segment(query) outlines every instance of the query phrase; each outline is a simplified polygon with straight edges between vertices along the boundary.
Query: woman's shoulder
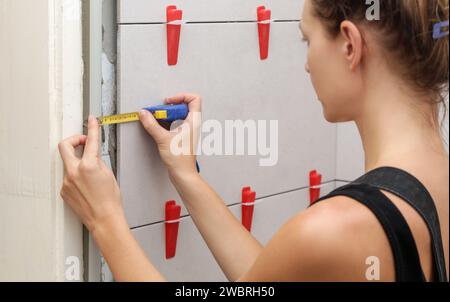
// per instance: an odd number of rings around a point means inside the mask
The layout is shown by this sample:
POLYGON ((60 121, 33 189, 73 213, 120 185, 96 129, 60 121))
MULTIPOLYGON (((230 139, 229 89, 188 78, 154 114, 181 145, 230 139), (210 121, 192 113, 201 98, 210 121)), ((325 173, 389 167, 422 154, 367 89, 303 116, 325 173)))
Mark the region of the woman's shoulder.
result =
POLYGON ((300 225, 302 230, 306 232, 319 232, 322 234, 332 237, 337 235, 346 236, 349 232, 355 234, 355 230, 371 229, 377 222, 375 215, 365 206, 359 202, 347 196, 335 196, 326 199, 312 206, 294 218, 293 223, 300 225))
MULTIPOLYGON (((285 258, 290 260, 289 265, 295 265, 300 280, 311 281, 368 281, 367 273, 376 263, 380 272, 380 281, 395 281, 394 261, 390 244, 383 227, 373 212, 363 204, 349 197, 343 196, 336 196, 327 198, 295 216, 279 231, 273 244, 277 246, 277 251, 284 250, 285 258)), ((399 168, 413 175, 428 189, 435 200, 440 215, 444 241, 444 248, 448 252, 448 220, 448 159, 447 165, 437 164, 428 166, 428 170, 422 167, 408 165, 393 163, 387 166, 399 168), (429 169, 434 170, 431 174, 429 169)), ((397 207, 408 222, 418 246, 425 275, 430 278, 432 270, 430 240, 427 228, 417 212, 400 198, 389 193, 383 192, 393 203, 397 207)))
POLYGON ((290 222, 286 224, 284 232, 291 234, 290 239, 292 246, 301 256, 298 264, 306 272, 316 276, 318 280, 343 281, 367 281, 366 273, 374 256, 379 260, 383 274, 382 279, 387 280, 393 280, 393 260, 391 256, 389 243, 380 224, 373 213, 366 207, 353 199, 343 196, 337 196, 322 201, 296 216, 290 222))

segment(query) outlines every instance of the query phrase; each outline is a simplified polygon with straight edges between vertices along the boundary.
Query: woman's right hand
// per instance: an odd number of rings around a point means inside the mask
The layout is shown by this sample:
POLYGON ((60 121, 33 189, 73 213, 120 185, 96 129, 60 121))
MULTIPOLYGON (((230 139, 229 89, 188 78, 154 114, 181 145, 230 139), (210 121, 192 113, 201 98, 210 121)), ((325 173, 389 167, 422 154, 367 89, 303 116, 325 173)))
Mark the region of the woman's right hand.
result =
POLYGON ((229 280, 237 280, 246 273, 264 249, 259 242, 242 226, 220 197, 202 178, 198 173, 196 167, 196 157, 194 153, 201 124, 200 114, 201 110, 201 100, 199 96, 188 94, 182 94, 166 100, 167 104, 174 104, 187 103, 189 107, 189 114, 178 134, 168 131, 159 125, 151 113, 145 113, 141 117, 142 124, 156 142, 162 159, 169 169, 169 175, 171 180, 196 226, 221 267, 224 271, 229 280), (191 143, 188 149, 193 153, 186 155, 177 155, 172 153, 171 145, 178 140, 177 135, 184 137, 191 143))
POLYGON ((171 131, 169 131, 162 127, 150 112, 144 110, 140 112, 140 119, 142 124, 148 133, 152 136, 156 143, 161 157, 168 169, 169 174, 172 179, 176 176, 197 174, 196 159, 196 151, 201 123, 201 100, 200 96, 192 94, 180 94, 176 96, 165 100, 166 104, 177 104, 186 103, 189 108, 189 113, 186 119, 181 126, 171 131))

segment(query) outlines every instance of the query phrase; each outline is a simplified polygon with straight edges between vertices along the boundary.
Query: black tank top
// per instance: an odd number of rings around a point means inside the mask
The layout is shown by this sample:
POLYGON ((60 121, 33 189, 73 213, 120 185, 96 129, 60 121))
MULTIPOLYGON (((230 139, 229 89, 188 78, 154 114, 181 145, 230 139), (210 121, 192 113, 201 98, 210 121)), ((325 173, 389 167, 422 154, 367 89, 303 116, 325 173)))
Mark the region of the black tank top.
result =
POLYGON ((387 191, 401 198, 415 209, 425 221, 431 237, 433 261, 433 281, 442 282, 447 282, 445 259, 438 214, 433 200, 429 192, 420 181, 410 174, 400 169, 389 167, 382 167, 368 173, 349 184, 339 188, 318 200, 317 202, 336 196, 347 196, 367 206, 374 214, 381 224, 388 238, 393 254, 395 266, 396 282, 422 282, 426 281, 420 262, 419 254, 411 231, 404 217, 394 204, 380 190, 387 191))

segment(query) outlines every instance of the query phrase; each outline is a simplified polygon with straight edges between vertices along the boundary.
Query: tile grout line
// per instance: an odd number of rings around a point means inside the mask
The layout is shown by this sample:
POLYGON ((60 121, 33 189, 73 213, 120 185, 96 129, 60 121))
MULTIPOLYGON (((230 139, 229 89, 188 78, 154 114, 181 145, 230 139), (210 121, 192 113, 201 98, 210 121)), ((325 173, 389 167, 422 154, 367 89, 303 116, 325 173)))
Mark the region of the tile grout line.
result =
MULTIPOLYGON (((273 197, 300 191, 305 190, 311 188, 308 186, 304 187, 302 187, 290 190, 277 193, 269 195, 256 198, 256 200, 260 200, 267 199, 273 197)), ((163 221, 159 221, 130 228, 132 230, 134 230, 159 224, 161 224, 165 223, 165 220, 161 220, 163 221)), ((334 179, 336 180, 330 180, 322 183, 322 185, 326 185, 338 182, 343 182, 348 183, 351 181, 338 180, 334 179)), ((228 204, 227 207, 229 208, 241 205, 241 203, 235 203, 231 204, 228 204)), ((180 216, 180 219, 183 219, 191 217, 191 214, 188 214, 180 216)))
MULTIPOLYGON (((185 24, 200 24, 198 25, 207 24, 252 24, 252 23, 256 24, 260 21, 253 20, 249 20, 247 21, 185 21, 185 24)), ((124 26, 143 25, 165 25, 168 23, 166 22, 138 22, 134 23, 130 22, 131 23, 119 23, 116 25, 120 26, 124 26)), ((273 23, 294 23, 299 22, 302 20, 273 20, 273 23)))

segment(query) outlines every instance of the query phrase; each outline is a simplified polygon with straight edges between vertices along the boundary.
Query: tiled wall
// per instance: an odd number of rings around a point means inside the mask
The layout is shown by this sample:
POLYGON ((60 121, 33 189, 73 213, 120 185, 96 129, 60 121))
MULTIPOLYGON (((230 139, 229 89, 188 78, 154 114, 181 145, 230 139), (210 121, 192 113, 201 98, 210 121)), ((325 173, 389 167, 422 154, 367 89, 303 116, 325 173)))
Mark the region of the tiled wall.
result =
MULTIPOLYGON (((203 120, 217 120, 224 126, 226 120, 278 120, 278 163, 270 167, 260 167, 260 157, 252 155, 220 156, 198 156, 202 175, 220 195, 233 213, 240 219, 241 189, 246 186, 251 186, 260 202, 255 206, 253 235, 264 243, 290 218, 309 205, 309 171, 315 169, 322 173, 325 185, 322 189, 323 194, 335 189, 337 176, 343 179, 359 174, 361 165, 350 166, 345 163, 347 159, 338 156, 339 147, 342 153, 346 147, 358 146, 358 137, 350 130, 327 123, 323 118, 322 110, 305 69, 307 46, 301 42, 299 28, 303 0, 275 0, 265 1, 215 0, 169 1, 121 0, 118 6, 119 21, 118 48, 118 107, 120 112, 135 111, 145 106, 161 104, 164 98, 182 92, 194 92, 203 96, 203 120), (178 64, 168 67, 165 16, 165 7, 173 3, 183 10, 185 24, 182 25, 178 64), (259 55, 258 28, 256 9, 261 4, 272 10, 269 55, 268 59, 262 61, 259 55), (340 136, 352 142, 351 146, 337 141, 340 136)), ((189 216, 181 218, 177 256, 167 261, 164 256, 164 203, 173 199, 182 204, 181 200, 168 178, 153 141, 138 124, 126 124, 118 127, 118 176, 123 196, 126 215, 135 235, 157 267, 170 281, 205 281, 224 280, 224 277, 189 216)), ((189 215, 184 208, 181 215, 189 215)))

